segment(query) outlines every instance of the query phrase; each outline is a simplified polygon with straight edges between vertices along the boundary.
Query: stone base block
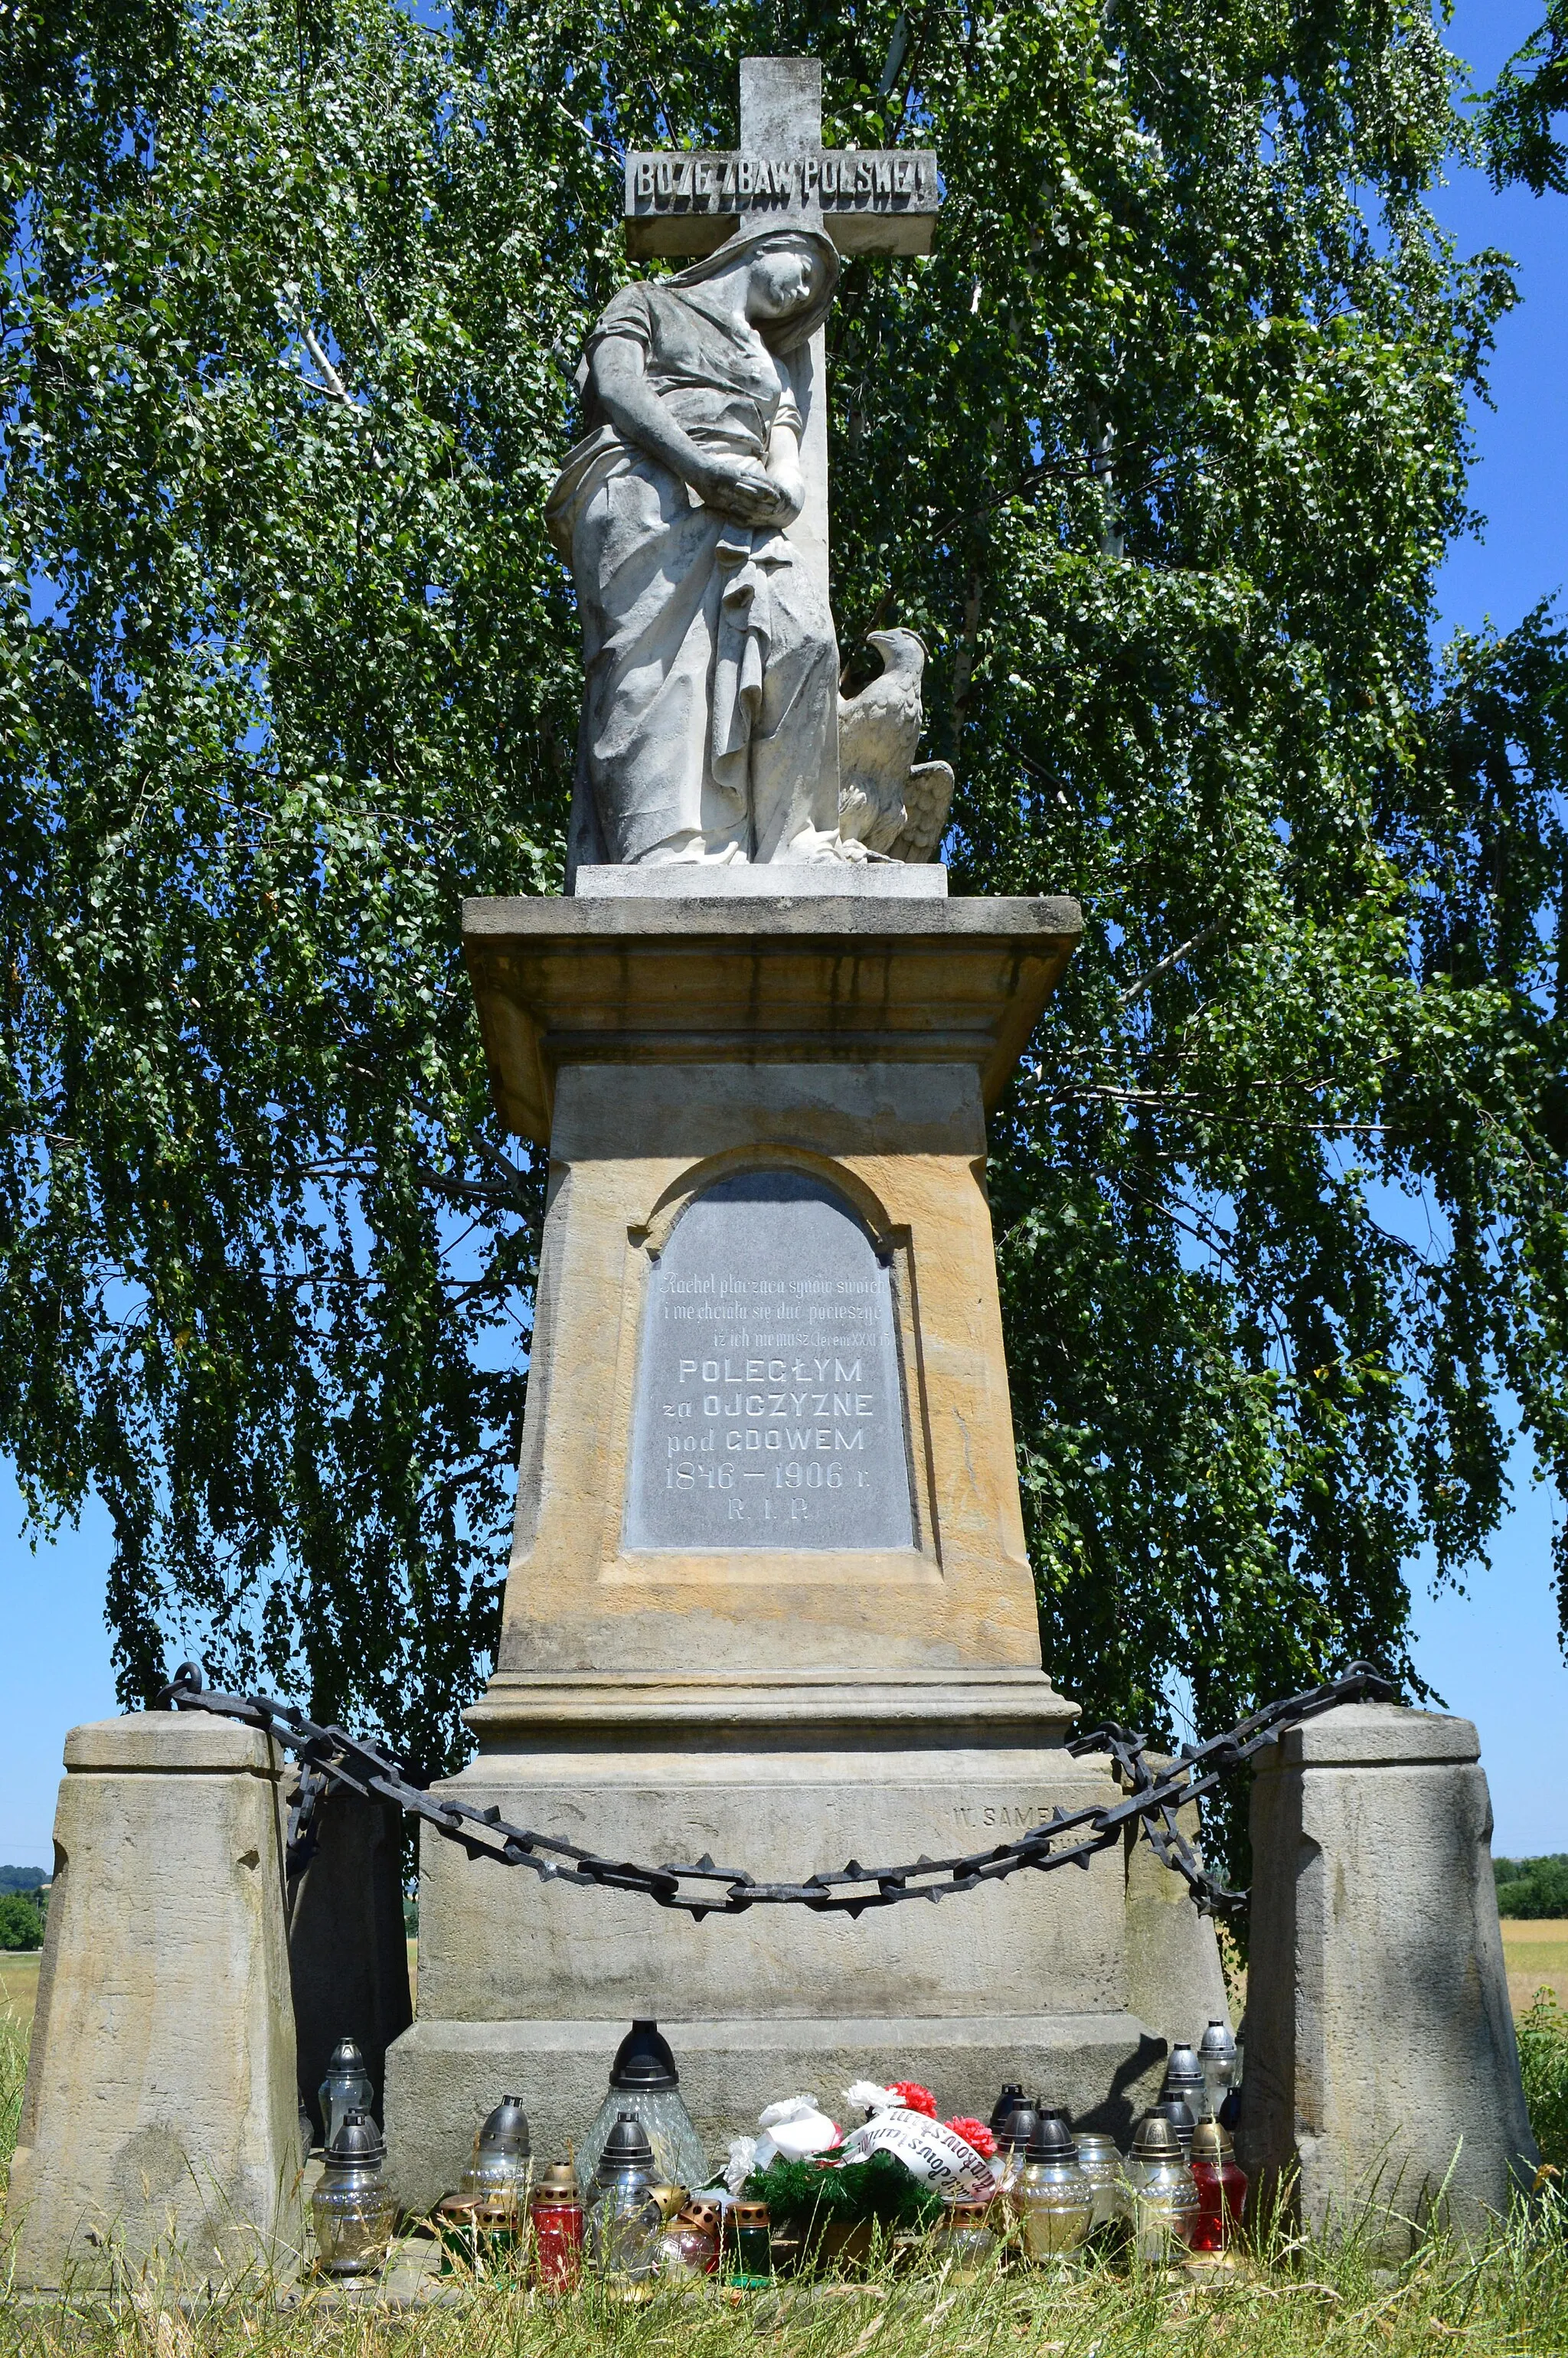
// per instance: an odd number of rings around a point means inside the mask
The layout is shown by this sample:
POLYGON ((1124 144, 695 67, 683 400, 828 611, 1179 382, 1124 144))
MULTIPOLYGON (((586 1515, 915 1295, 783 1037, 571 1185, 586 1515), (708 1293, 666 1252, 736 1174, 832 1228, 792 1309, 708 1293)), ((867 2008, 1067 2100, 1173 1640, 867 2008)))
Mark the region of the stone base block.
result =
MULTIPOLYGON (((688 2105, 717 2156, 769 2101, 809 2089, 830 2107, 859 2076, 914 2077, 931 2086, 945 2114, 989 2113, 1004 2081, 1020 2078, 1123 2130, 1156 2092, 1164 2050, 1129 2001, 1124 1858, 1119 1841, 1082 1866, 1023 1872, 932 1905, 914 1900, 852 1919, 774 1904, 695 1922, 634 1894, 581 1888, 477 1860, 431 1833, 422 1851, 419 2019, 386 2058, 390 2159, 401 2197, 417 2207, 449 2190, 478 2122, 503 2093, 518 2093, 535 2123, 536 2152, 557 2154, 584 2131, 603 2098, 611 2056, 633 2016, 655 2016, 675 2046, 688 2105)), ((538 1682, 507 1730, 499 1681, 481 1716, 488 1749, 443 1791, 607 1855, 657 1865, 709 1856, 758 1877, 796 1880, 857 1857, 873 1866, 984 1852, 1062 1811, 1108 1806, 1119 1797, 1105 1758, 1074 1758, 1055 1741, 1071 1711, 1038 1673, 1007 1680, 768 1686, 538 1682)))
POLYGON ((18 2288, 101 2288, 148 2268, 207 2282, 233 2278, 254 2266, 285 2277, 297 2268, 303 2234, 295 2045, 284 1915, 278 1753, 260 1732, 205 1717, 152 1713, 75 1728, 68 1737, 55 1828, 55 1873, 18 2136, 0 2244, 0 2277, 9 2257, 18 2288))
MULTIPOLYGON (((679 2069, 683 2099, 713 2159, 722 2163, 730 2136, 754 2130, 758 2112, 780 2095, 809 2091, 845 2125, 841 2091, 857 2078, 910 2077, 935 2090, 946 2116, 988 2115, 1004 2081, 1014 2079, 1060 2098, 1077 2118, 1127 2138, 1134 2115, 1156 2099, 1165 2050, 1130 2014, 1105 2014, 815 2019, 738 2017, 715 2020, 661 2020, 679 2069)), ((455 2186, 469 2156, 475 2129, 501 2091, 520 2093, 529 2113, 535 2158, 556 2160, 582 2136, 604 2100, 612 2057, 628 2027, 625 2020, 449 2022, 420 2019, 387 2053, 387 2104, 393 2136, 388 2163, 402 2203, 421 2212, 455 2186)))
POLYGON ((1245 2079, 1238 2158, 1263 2186, 1293 2180, 1302 2217, 1319 2233, 1365 2221, 1392 2258, 1407 2252, 1435 2201, 1461 2232, 1476 2233, 1508 2208, 1512 2182, 1528 2181, 1537 2158, 1520 2085, 1490 1859, 1491 1810, 1475 1727, 1467 1721, 1377 1704, 1343 1706, 1291 1733, 1261 1757, 1250 1807, 1254 1874, 1245 2079))

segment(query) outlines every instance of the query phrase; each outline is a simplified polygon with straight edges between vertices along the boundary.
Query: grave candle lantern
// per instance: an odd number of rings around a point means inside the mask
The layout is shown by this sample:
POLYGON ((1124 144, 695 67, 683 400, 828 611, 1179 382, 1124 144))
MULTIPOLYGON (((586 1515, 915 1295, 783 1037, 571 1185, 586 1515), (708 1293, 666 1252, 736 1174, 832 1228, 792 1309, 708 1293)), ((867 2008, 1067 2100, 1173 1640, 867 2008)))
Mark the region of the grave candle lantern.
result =
POLYGON ((1009 2198, 1015 2195, 1024 2168, 1028 2142, 1037 2124, 1038 2115, 1034 2106, 1021 2098, 1005 2116, 997 2133, 997 2151, 992 2160, 992 2169, 999 2191, 1009 2198))
POLYGON ((527 2119, 520 2100, 509 2094, 489 2114, 475 2137, 470 2163, 460 2184, 460 2199, 494 2210, 508 2212, 520 2221, 526 2205, 531 2173, 530 2137, 527 2119))
POLYGON ((630 2116, 640 2124, 653 2150, 653 2180, 693 2190, 708 2183, 709 2161, 679 2094, 679 2082, 671 2050, 653 2019, 636 2019, 618 2050, 611 2071, 608 2095, 586 2135, 578 2156, 579 2182, 586 2201, 589 2197, 600 2155, 619 2118, 630 2116))
POLYGON ((585 2244, 588 2260, 597 2274, 633 2299, 652 2291, 664 2219, 653 2189, 654 2153, 640 2122, 628 2111, 617 2117, 602 2147, 585 2208, 585 2244))
POLYGON ((530 2212, 537 2282, 544 2290, 564 2291, 575 2288, 580 2279, 584 2237, 584 2207, 578 2194, 576 2174, 569 2163, 551 2165, 534 2192, 530 2212))
POLYGON ((1191 2168, 1199 2196, 1199 2213, 1192 2241, 1195 2251, 1219 2252, 1230 2243, 1240 2227, 1248 2181, 1235 2160, 1231 2137, 1217 2120, 1200 2122, 1195 2132, 1191 2168))
POLYGON ((350 2110, 357 2110, 371 2117, 373 2111, 373 2086, 359 2047, 351 2038, 343 2038, 334 2047, 318 2093, 325 2147, 331 2145, 350 2110))
POLYGON ((714 2274, 718 2268, 721 2218, 719 2205, 694 2198, 666 2226, 659 2243, 658 2274, 663 2281, 675 2283, 692 2282, 714 2274))
POLYGON ((1063 2114, 1054 2109, 1037 2119, 1026 2150, 1026 2160, 1016 2198, 1027 2257, 1034 2262, 1061 2259, 1076 2250, 1088 2236, 1093 2223, 1094 2193, 1079 2162, 1076 2147, 1063 2114))
POLYGON ((350 2110, 325 2151, 323 2174, 312 2195, 312 2221, 321 2265, 328 2276, 351 2277, 378 2273, 389 2249, 396 2209, 382 2169, 385 2147, 375 2124, 364 2111, 350 2110))
POLYGON ((1237 2040, 1228 2025, 1221 2019, 1211 2019, 1199 2043, 1198 2059, 1203 2071, 1208 2112, 1217 2118, 1235 2079, 1238 2058, 1237 2040))
POLYGON ((999 2136, 1009 2115, 1024 2102, 1024 2093, 1021 2083, 1005 2083, 989 2116, 989 2126, 994 2135, 999 2136))
POLYGON ((1168 2264, 1179 2248, 1190 2244, 1196 2228, 1200 2199, 1191 2169, 1184 2159, 1175 2128, 1160 2109, 1148 2115, 1139 2127, 1125 2172, 1135 2255, 1140 2261, 1157 2266, 1168 2264))
POLYGON ((1121 2157, 1114 2139, 1106 2132, 1075 2131, 1080 2166, 1089 2185, 1093 2202, 1092 2226, 1095 2230, 1116 2222, 1122 2215, 1121 2189, 1121 2157))
POLYGON ((766 2202, 740 2201, 733 2205, 730 2216, 733 2235, 733 2259, 728 2280, 740 2287, 761 2288, 772 2281, 771 2218, 766 2202))
POLYGON ((990 2272, 996 2264, 999 2247, 998 2236, 990 2221, 991 2201, 948 2194, 943 2200, 943 2220, 932 2237, 932 2255, 938 2265, 950 2268, 955 2283, 970 2282, 990 2272))
POLYGON ((1195 2123, 1207 2111, 1206 2077, 1197 2053, 1190 2045, 1179 2044, 1171 2050, 1161 2092, 1162 2102, 1178 2099, 1185 2103, 1195 2123))

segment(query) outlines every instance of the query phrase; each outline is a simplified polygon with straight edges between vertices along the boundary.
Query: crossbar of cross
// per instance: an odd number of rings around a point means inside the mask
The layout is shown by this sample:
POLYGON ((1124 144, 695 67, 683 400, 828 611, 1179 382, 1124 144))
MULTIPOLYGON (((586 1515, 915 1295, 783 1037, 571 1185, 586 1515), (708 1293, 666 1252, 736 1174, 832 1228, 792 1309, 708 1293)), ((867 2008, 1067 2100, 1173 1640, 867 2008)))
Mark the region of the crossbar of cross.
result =
MULTIPOLYGON (((748 220, 802 221, 825 231, 841 253, 916 254, 930 253, 940 200, 936 155, 927 150, 870 151, 823 147, 821 67, 816 59, 746 58, 740 67, 740 147, 733 151, 631 151, 625 157, 624 220, 627 252, 634 257, 700 255, 711 252, 748 220)), ((806 503, 789 536, 827 590, 828 577, 828 482, 825 338, 820 330, 789 364, 792 385, 805 422, 801 456, 806 503)))

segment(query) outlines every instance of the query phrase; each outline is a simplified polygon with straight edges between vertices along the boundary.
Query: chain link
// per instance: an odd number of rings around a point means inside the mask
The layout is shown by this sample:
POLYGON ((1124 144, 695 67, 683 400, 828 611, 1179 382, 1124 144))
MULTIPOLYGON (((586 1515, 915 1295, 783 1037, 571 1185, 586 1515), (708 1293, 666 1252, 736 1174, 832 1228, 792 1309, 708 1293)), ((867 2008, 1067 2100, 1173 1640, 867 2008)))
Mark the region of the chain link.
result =
POLYGON ((719 1866, 706 1854, 694 1864, 651 1866, 608 1857, 556 1836, 513 1825, 497 1810, 439 1799, 408 1781, 394 1756, 272 1697, 207 1691, 194 1664, 183 1664, 159 1697, 159 1708, 202 1711, 255 1726, 297 1754, 302 1772, 290 1811, 287 1865, 293 1881, 315 1852, 319 1800, 333 1786, 392 1801, 477 1858, 529 1869, 545 1881, 639 1893, 664 1908, 686 1911, 697 1921, 711 1914, 740 1915, 757 1906, 797 1905, 817 1913, 850 1916, 916 1898, 935 1902, 1028 1870, 1045 1871, 1070 1864, 1083 1867, 1136 1827, 1165 1866, 1181 1876, 1200 1912, 1225 1916, 1245 1909, 1248 1894, 1228 1889, 1206 1873, 1178 1822, 1178 1811, 1203 1799, 1287 1730, 1346 1702, 1399 1700, 1397 1684, 1360 1661, 1331 1682, 1267 1705, 1232 1729, 1155 1768, 1146 1757, 1147 1737, 1110 1722, 1079 1735, 1065 1747, 1073 1758, 1108 1752, 1123 1797, 1111 1807, 1061 1811, 1013 1841, 974 1853, 871 1868, 851 1858, 841 1869, 817 1871, 801 1882, 761 1881, 743 1869, 719 1866))

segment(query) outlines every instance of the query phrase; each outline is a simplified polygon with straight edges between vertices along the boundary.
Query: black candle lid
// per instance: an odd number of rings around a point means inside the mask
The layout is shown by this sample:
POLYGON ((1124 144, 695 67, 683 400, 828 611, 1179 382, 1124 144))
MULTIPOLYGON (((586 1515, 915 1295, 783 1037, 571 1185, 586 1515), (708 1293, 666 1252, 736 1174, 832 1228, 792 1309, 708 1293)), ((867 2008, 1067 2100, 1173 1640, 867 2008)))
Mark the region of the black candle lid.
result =
POLYGON ((1076 2158, 1076 2147, 1065 2117, 1058 2110, 1037 2117, 1026 2148, 1026 2159, 1029 2163, 1064 2161, 1076 2158))
POLYGON ((1003 2086, 990 2115, 989 2125, 993 2133, 1000 2134, 1009 2115, 1025 2102, 1022 2083, 1008 2083, 1003 2086))
POLYGON ((997 2133, 1000 2148, 1011 2151, 1026 2147, 1039 2116, 1034 2107, 1025 2100, 1017 2104, 1008 2115, 997 2133))
POLYGON ((654 2163, 653 2148, 643 2125, 633 2114, 623 2112, 619 2115, 607 2138, 599 2165, 600 2175, 629 2169, 651 2169, 654 2163))
POLYGON ((350 2109, 344 2115, 331 2142, 324 2150, 327 2161, 339 2164, 351 2163, 366 2166, 384 2158, 385 2146, 379 2128, 371 2115, 358 2109, 350 2109))
POLYGON ((668 2092, 678 2087, 678 2076, 670 2047, 653 2018, 637 2018, 618 2049, 610 2074, 610 2088, 652 2093, 668 2092))

